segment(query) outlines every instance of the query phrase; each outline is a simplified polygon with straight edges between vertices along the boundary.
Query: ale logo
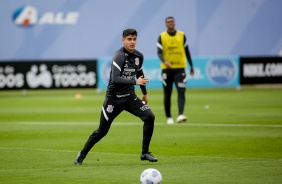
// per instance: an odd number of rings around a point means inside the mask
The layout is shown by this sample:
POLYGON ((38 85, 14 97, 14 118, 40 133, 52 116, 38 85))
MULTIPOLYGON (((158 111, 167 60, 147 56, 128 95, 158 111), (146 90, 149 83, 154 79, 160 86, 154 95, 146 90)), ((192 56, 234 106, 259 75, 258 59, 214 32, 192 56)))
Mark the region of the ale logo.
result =
POLYGON ((38 14, 37 10, 33 7, 28 5, 29 6, 23 6, 17 9, 16 10, 13 15, 13 20, 16 25, 25 26, 31 26, 37 23, 38 19, 38 14))
POLYGON ((15 10, 12 17, 13 21, 16 25, 25 27, 32 26, 37 24, 46 25, 72 25, 76 24, 79 16, 79 12, 66 12, 68 13, 60 12, 47 12, 39 16, 38 10, 34 7, 29 5, 25 5, 15 10))
POLYGON ((206 72, 209 80, 214 83, 218 85, 226 85, 232 83, 235 79, 238 73, 237 65, 236 64, 232 59, 227 58, 224 58, 220 59, 213 59, 209 61, 206 67, 206 72))

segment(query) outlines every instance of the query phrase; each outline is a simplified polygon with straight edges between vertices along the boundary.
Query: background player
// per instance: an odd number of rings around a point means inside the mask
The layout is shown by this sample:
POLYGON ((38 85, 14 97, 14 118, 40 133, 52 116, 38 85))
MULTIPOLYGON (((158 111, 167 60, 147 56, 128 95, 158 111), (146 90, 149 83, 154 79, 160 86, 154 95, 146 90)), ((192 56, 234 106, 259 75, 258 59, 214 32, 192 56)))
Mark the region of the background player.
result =
POLYGON ((173 124, 174 121, 171 115, 171 96, 173 87, 173 83, 175 83, 178 94, 178 116, 176 120, 179 123, 186 121, 187 117, 183 114, 184 110, 185 102, 186 80, 186 76, 185 69, 187 66, 186 58, 191 66, 190 73, 193 77, 194 72, 192 60, 190 54, 186 37, 183 31, 175 30, 175 23, 174 18, 170 16, 165 19, 167 30, 161 33, 158 39, 157 46, 158 56, 161 61, 162 75, 163 88, 164 94, 164 106, 168 124, 173 124))

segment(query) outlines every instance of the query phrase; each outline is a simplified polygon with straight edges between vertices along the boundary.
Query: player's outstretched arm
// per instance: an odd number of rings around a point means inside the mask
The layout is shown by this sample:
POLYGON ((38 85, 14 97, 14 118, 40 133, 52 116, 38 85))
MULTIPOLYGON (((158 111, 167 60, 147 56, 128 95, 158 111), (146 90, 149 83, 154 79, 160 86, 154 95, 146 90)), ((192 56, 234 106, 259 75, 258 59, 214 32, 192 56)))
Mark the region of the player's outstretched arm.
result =
POLYGON ((150 81, 148 79, 143 77, 143 75, 141 76, 136 80, 136 84, 139 85, 145 85, 150 81))

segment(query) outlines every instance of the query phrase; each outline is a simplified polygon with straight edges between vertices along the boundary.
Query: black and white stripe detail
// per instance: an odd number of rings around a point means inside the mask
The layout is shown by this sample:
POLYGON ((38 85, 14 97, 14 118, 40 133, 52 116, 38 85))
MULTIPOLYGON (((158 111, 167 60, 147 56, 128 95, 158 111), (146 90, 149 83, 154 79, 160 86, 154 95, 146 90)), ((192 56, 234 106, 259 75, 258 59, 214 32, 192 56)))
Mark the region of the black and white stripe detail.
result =
POLYGON ((103 106, 102 105, 102 109, 104 117, 108 122, 109 118, 107 115, 105 110, 103 106))
POLYGON ((157 41, 157 44, 156 44, 158 48, 161 48, 159 49, 163 50, 163 46, 159 43, 157 41))
POLYGON ((113 64, 120 72, 121 70, 121 69, 118 64, 114 61, 113 60, 113 64))

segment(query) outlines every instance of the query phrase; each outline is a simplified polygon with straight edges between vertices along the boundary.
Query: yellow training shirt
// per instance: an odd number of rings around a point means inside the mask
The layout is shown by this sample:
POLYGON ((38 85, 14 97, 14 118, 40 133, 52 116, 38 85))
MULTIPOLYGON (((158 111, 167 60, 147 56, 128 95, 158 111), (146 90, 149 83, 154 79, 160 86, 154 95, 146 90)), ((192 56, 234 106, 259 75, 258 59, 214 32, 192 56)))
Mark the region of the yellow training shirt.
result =
MULTIPOLYGON (((184 32, 178 31, 177 30, 176 35, 172 36, 171 36, 166 32, 168 31, 165 31, 161 33, 161 41, 163 49, 163 56, 165 60, 171 63, 171 68, 185 68, 187 67, 186 56, 184 46, 184 32)), ((161 62, 161 67, 162 69, 166 69, 167 68, 163 62, 161 62)))

